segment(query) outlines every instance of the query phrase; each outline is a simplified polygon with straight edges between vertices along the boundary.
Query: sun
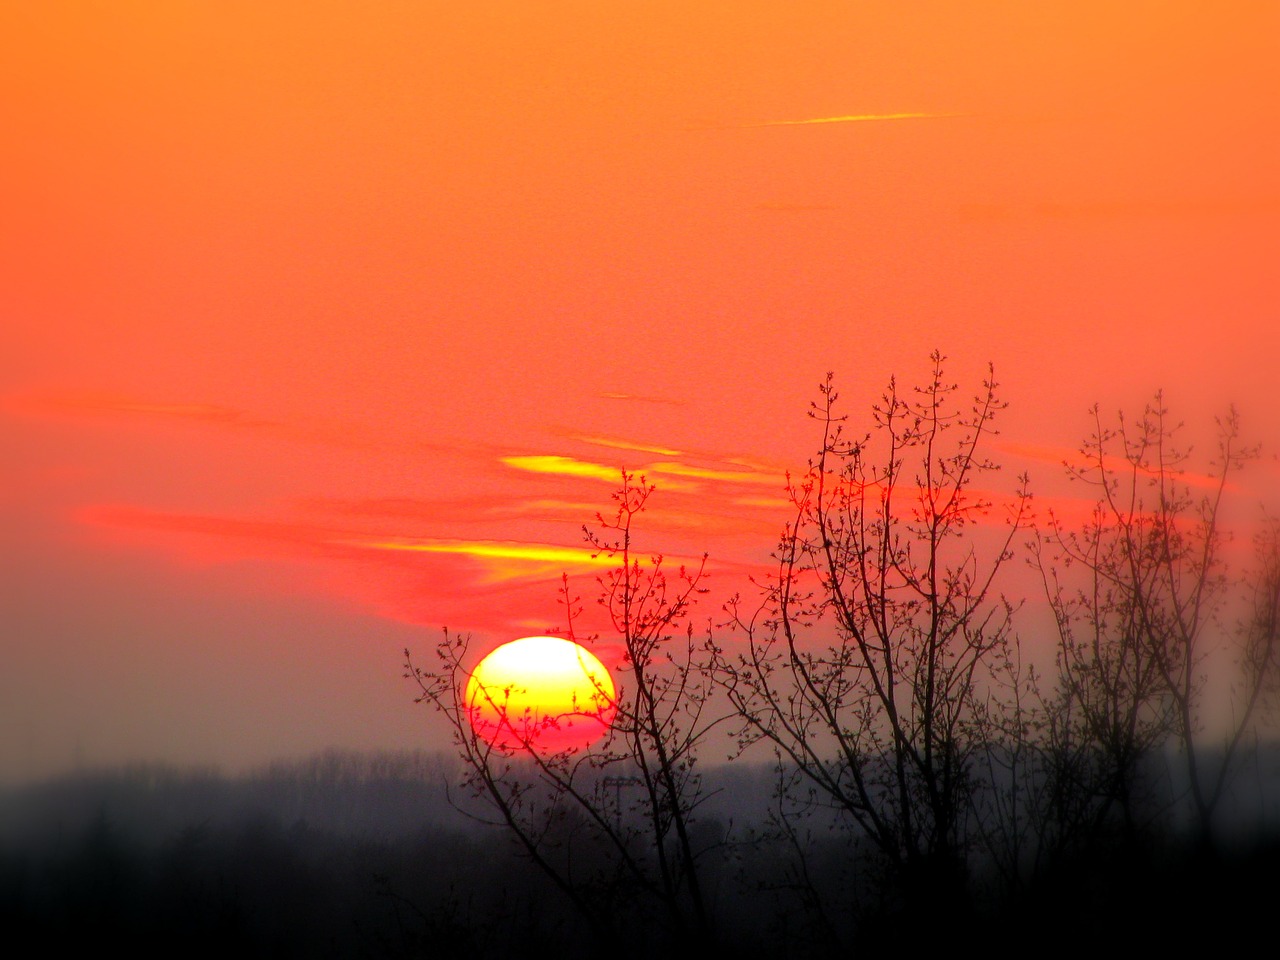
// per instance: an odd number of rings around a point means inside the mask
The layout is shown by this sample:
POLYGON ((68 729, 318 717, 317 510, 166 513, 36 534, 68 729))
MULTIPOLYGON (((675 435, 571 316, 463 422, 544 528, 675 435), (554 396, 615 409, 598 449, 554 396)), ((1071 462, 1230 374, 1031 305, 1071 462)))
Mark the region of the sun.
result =
POLYGON ((495 648, 477 666, 466 684, 465 701, 473 730, 484 741, 503 750, 531 750, 541 755, 585 748, 607 733, 615 712, 615 688, 608 670, 594 654, 570 639, 534 635, 512 641, 495 648))

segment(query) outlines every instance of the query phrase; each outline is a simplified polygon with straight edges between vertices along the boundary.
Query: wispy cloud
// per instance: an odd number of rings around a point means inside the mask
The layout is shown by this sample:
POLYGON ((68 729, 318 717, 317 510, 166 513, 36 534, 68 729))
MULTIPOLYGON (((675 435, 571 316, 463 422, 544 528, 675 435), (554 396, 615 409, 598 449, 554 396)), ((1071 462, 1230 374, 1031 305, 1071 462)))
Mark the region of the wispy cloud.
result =
POLYGON ((677 462, 657 462, 646 468, 649 474, 663 474, 687 478, 720 481, 731 483, 762 484, 780 488, 785 480, 781 474, 755 472, 718 470, 694 466, 677 462))
POLYGON ((565 434, 570 439, 593 445, 616 449, 630 450, 670 457, 678 457, 682 455, 681 451, 665 447, 640 443, 621 438, 574 434, 565 434))
MULTIPOLYGON (((565 574, 579 574, 594 570, 611 569, 621 566, 621 558, 587 547, 574 547, 548 543, 495 540, 439 539, 395 539, 382 541, 347 541, 342 545, 380 551, 390 551, 460 557, 476 562, 481 570, 480 583, 489 584, 522 581, 550 582, 565 574)), ((688 556, 665 555, 665 561, 672 566, 693 566, 699 562, 688 556)))
POLYGON ((386 533, 369 534, 333 525, 295 521, 161 512, 133 506, 102 504, 78 509, 77 520, 93 528, 148 538, 140 541, 198 566, 268 561, 288 589, 309 589, 352 599, 386 617, 416 624, 464 624, 469 628, 506 632, 526 622, 545 630, 547 623, 534 619, 540 609, 552 621, 556 613, 554 582, 564 573, 584 575, 617 562, 588 550, 549 543, 474 539, 409 539, 386 533))
MULTIPOLYGON (((263 416, 261 412, 221 403, 181 397, 147 397, 88 390, 36 391, 0 395, 0 413, 22 416, 55 417, 77 422, 129 422, 152 425, 183 425, 190 428, 263 433, 282 441, 377 453, 393 443, 405 444, 405 437, 384 424, 359 420, 343 421, 314 413, 310 415, 294 413, 282 419, 263 416)), ((415 449, 444 453, 454 458, 469 455, 491 457, 493 449, 454 439, 432 442, 410 439, 406 442, 415 449)))
POLYGON ((51 394, 11 395, 3 398, 3 408, 17 412, 33 413, 119 415, 176 420, 196 421, 213 424, 257 427, 276 426, 274 422, 256 417, 240 409, 220 404, 194 402, 145 400, 110 394, 78 393, 51 394))
POLYGON ((381 550, 393 550, 460 555, 486 559, 526 561, 536 564, 557 564, 570 566, 609 567, 617 566, 618 562, 614 559, 589 549, 546 544, 509 541, 471 540, 388 540, 384 541, 357 541, 351 545, 381 550))
POLYGON ((408 497, 341 498, 325 497, 298 498, 291 503, 294 511, 309 516, 340 518, 342 522, 397 527, 402 534, 410 524, 410 531, 424 529, 446 533, 455 527, 492 526, 521 519, 559 523, 571 523, 576 527, 601 509, 603 501, 576 500, 552 497, 515 496, 508 492, 494 492, 461 498, 435 499, 408 497))
POLYGON ((90 504, 77 509, 74 514, 77 520, 88 525, 170 535, 187 535, 200 538, 207 545, 214 541, 252 543, 258 546, 247 548, 209 547, 188 551, 193 558, 215 562, 231 558, 272 554, 280 549, 311 554, 322 551, 342 542, 343 532, 331 526, 309 522, 191 513, 170 512, 120 504, 90 504))
MULTIPOLYGON (((698 489, 680 481, 699 481, 732 484, 764 485, 779 488, 783 485, 784 478, 781 472, 749 470, 727 470, 694 465, 674 460, 664 460, 634 466, 627 471, 651 479, 662 476, 664 487, 671 491, 698 489)), ((596 479, 616 483, 620 480, 621 468, 559 455, 502 456, 501 461, 508 466, 529 472, 596 479)), ((618 443, 608 445, 645 452, 659 449, 618 443)), ((666 455, 677 451, 663 450, 666 455)), ((737 466, 748 466, 743 463, 733 463, 737 466)))
POLYGON ((871 114, 856 114, 814 118, 765 121, 738 125, 741 128, 856 123, 926 119, 940 119, 961 117, 965 114, 950 113, 901 112, 899 113, 871 114))
POLYGON ((680 406, 685 405, 685 401, 679 399, 631 394, 620 392, 603 392, 598 395, 603 399, 629 401, 680 406))
MULTIPOLYGON (((1088 470, 1097 468, 1097 457, 1088 457, 1079 449, 1062 446, 1013 442, 998 442, 998 446, 1007 452, 1030 461, 1054 464, 1065 470, 1070 467, 1088 470)), ((1167 475, 1191 487, 1209 490, 1216 489, 1221 482, 1220 478, 1212 475, 1170 467, 1167 471, 1167 475)), ((1159 475, 1157 470, 1141 467, 1135 468, 1122 455, 1104 454, 1102 461, 1108 471, 1121 476, 1132 470, 1138 475, 1153 478, 1159 475)), ((1240 489, 1236 483, 1228 481, 1224 487, 1230 492, 1240 489)))
POLYGON ((530 455, 526 456, 506 456, 501 458, 501 462, 516 469, 536 473, 581 477, 618 482, 621 477, 621 468, 610 466, 558 455, 530 455))

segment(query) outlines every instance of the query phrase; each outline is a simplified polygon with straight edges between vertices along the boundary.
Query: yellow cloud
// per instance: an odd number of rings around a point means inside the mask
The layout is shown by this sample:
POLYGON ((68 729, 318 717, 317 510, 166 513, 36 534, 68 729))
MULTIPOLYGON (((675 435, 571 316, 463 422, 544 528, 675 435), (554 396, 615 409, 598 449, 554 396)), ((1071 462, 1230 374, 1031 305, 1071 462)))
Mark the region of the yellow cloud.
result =
MULTIPOLYGON (((632 474, 650 479, 662 478, 661 486, 664 490, 689 492, 698 488, 696 484, 684 483, 674 478, 683 478, 692 481, 715 481, 740 484, 763 485, 780 488, 784 481, 784 474, 754 470, 721 470, 691 465, 673 460, 640 465, 627 471, 632 474)), ((606 480, 617 484, 621 478, 621 468, 557 455, 506 456, 500 459, 503 463, 517 469, 538 473, 606 480)), ((635 447, 634 449, 673 454, 677 451, 635 447)))
POLYGON ((458 540, 422 540, 418 541, 366 541, 358 545, 371 549, 405 551, 470 557, 479 562, 484 570, 483 581, 490 583, 523 580, 555 579, 568 570, 588 568, 612 568, 619 562, 605 554, 597 554, 588 549, 544 544, 508 541, 458 540))
POLYGON ((518 456, 502 457, 501 462, 514 468, 531 472, 594 478, 616 482, 620 481, 622 471, 618 468, 579 460, 568 457, 552 455, 534 455, 530 456, 518 456))
POLYGON ((599 555, 588 549, 551 545, 501 541, 430 540, 426 541, 388 541, 366 542, 361 545, 375 549, 396 550, 463 555, 488 559, 521 560, 537 563, 553 563, 607 567, 616 565, 616 561, 604 555, 599 555))
MULTIPOLYGON (((615 569, 621 565, 621 557, 583 547, 568 547, 551 544, 510 541, 443 539, 405 540, 378 541, 340 541, 346 545, 378 550, 404 551, 469 557, 483 564, 486 582, 558 579, 562 573, 582 572, 594 569, 615 569)), ((688 556, 664 555, 664 562, 670 570, 676 566, 697 567, 701 560, 688 556)), ((648 555, 632 557, 648 566, 648 555)))

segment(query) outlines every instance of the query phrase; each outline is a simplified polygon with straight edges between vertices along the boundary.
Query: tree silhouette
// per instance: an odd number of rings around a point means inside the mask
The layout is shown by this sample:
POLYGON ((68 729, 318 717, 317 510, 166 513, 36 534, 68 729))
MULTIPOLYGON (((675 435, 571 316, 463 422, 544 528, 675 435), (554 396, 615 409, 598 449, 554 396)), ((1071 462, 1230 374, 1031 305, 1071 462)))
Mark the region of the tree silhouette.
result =
POLYGON ((741 598, 730 605, 731 621, 745 641, 745 653, 719 656, 719 676, 740 720, 740 744, 768 743, 780 760, 785 793, 831 807, 879 850, 911 889, 953 903, 963 888, 965 823, 973 798, 972 764, 984 730, 981 717, 991 676, 1005 667, 1010 645, 1012 606, 996 593, 996 576, 1013 555, 1014 538, 1029 513, 1027 482, 1024 476, 994 526, 985 522, 996 502, 978 483, 998 469, 983 453, 1003 404, 990 371, 971 404, 958 404, 958 385, 945 381, 943 356, 934 353, 929 380, 904 396, 893 379, 871 411, 871 431, 850 439, 830 374, 810 414, 822 428, 821 448, 805 477, 788 483, 795 516, 780 538, 774 575, 762 585, 762 602, 752 610, 741 598))
POLYGON ((1217 451, 1203 476, 1190 472, 1191 451, 1178 445, 1181 424, 1171 424, 1160 392, 1135 422, 1104 423, 1096 405, 1091 411, 1095 426, 1081 448, 1079 463, 1066 465, 1071 478, 1097 491, 1090 518, 1075 529, 1053 514, 1035 552, 1058 627, 1058 685, 1046 703, 1061 777, 1073 777, 1074 786, 1063 793, 1093 799, 1082 804, 1095 829, 1114 804, 1120 809, 1127 832, 1135 830, 1135 795, 1142 761, 1154 747, 1173 737, 1179 748, 1191 806, 1203 843, 1213 845, 1214 817, 1239 749, 1255 718, 1270 673, 1275 669, 1277 537, 1272 526, 1257 536, 1254 575, 1232 574, 1225 556, 1224 503, 1234 474, 1257 455, 1256 449, 1241 447, 1239 420, 1234 408, 1217 422, 1217 451), (1207 725, 1209 661, 1215 654, 1229 656, 1236 674, 1227 716, 1218 718, 1220 754, 1209 763, 1203 738, 1207 725), (1253 584, 1252 610, 1233 622, 1241 584, 1253 584))
MULTIPOLYGON (((793 515, 778 541, 770 572, 728 604, 725 628, 700 639, 689 619, 705 579, 705 559, 682 567, 639 549, 634 535, 655 488, 623 472, 612 510, 583 531, 594 553, 616 561, 595 583, 602 628, 622 649, 613 692, 602 683, 580 711, 613 718, 607 737, 584 748, 550 750, 539 732, 567 718, 530 720, 507 711, 502 692, 483 692, 504 737, 473 724, 467 681, 476 660, 469 637, 445 632, 427 669, 406 656, 406 672, 451 728, 467 793, 456 804, 502 829, 600 935, 643 953, 663 944, 722 945, 709 892, 722 876, 724 842, 698 815, 708 796, 698 762, 713 730, 728 722, 742 757, 759 745, 772 751, 778 786, 755 844, 734 847, 746 890, 782 899, 777 929, 839 943, 851 932, 863 947, 892 936, 902 916, 927 904, 934 925, 917 933, 946 937, 959 910, 1056 909, 1060 891, 1084 886, 1110 898, 1125 885, 1154 879, 1145 844, 1115 844, 1114 838, 1180 840, 1165 818, 1175 801, 1192 817, 1204 851, 1213 849, 1215 814, 1280 676, 1280 521, 1260 525, 1251 562, 1233 557, 1226 525, 1234 478, 1255 452, 1241 446, 1234 413, 1220 423, 1218 453, 1207 474, 1196 475, 1158 396, 1137 422, 1104 423, 1099 413, 1070 475, 1095 495, 1088 517, 1076 525, 1052 511, 1030 539, 1030 559, 1053 617, 1053 667, 1040 674, 1024 661, 1002 580, 1032 519, 1026 475, 998 491, 999 466, 986 455, 1004 404, 991 370, 967 400, 935 352, 929 377, 908 391, 891 378, 861 433, 851 427, 829 374, 811 411, 822 440, 805 473, 786 481, 793 515), (1186 793, 1175 798, 1148 776, 1157 748, 1174 744, 1186 793), (1236 672, 1231 695, 1214 699, 1210 672, 1230 660, 1236 672), (798 902, 812 923, 789 916, 798 902)), ((589 647, 582 602, 563 576, 564 635, 589 647)), ((1095 907, 1101 923, 1121 919, 1122 908, 1095 907)), ((1143 887, 1153 904, 1175 882, 1143 887)), ((1181 869, 1213 866, 1194 856, 1181 869)))
MULTIPOLYGON (((708 846, 694 835, 695 812, 704 798, 697 769, 699 746, 718 721, 707 715, 713 682, 688 617, 704 580, 706 558, 671 572, 660 554, 644 555, 637 550, 633 528, 655 487, 623 471, 612 516, 597 514, 597 528, 582 528, 595 553, 615 559, 618 565, 597 579, 598 601, 624 651, 615 694, 598 708, 614 717, 608 735, 598 744, 548 753, 539 746, 536 728, 504 713, 502 703, 487 704, 504 716, 507 737, 485 738, 471 723, 465 688, 470 654, 468 637, 444 633, 432 668, 417 667, 406 650, 406 675, 419 685, 419 700, 432 704, 448 720, 465 772, 464 786, 491 811, 524 851, 600 932, 615 935, 618 918, 644 912, 643 902, 657 909, 657 920, 677 934, 708 943, 712 924, 699 870, 708 846), (624 803, 623 788, 634 801, 624 803)), ((567 637, 587 644, 596 638, 575 635, 582 603, 562 578, 567 637)))

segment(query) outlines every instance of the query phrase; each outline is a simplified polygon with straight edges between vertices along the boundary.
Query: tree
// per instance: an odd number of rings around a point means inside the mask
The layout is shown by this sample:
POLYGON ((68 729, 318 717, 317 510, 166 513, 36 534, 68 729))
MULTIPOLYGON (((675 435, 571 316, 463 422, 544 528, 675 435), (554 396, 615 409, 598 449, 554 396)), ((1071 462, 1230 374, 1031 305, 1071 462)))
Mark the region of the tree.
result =
POLYGON ((1104 423, 1096 404, 1091 411, 1094 429, 1081 448, 1079 463, 1065 465, 1071 478, 1097 491, 1090 518, 1076 529, 1052 513, 1035 555, 1058 626, 1059 684, 1047 702, 1060 776, 1075 778, 1062 794, 1093 799, 1084 805, 1086 826, 1097 829, 1113 806, 1119 807, 1127 833, 1135 830, 1136 796, 1142 764, 1153 748, 1171 739, 1178 745, 1192 811, 1202 842, 1212 846, 1214 817, 1242 742, 1256 715, 1269 673, 1275 669, 1276 535, 1265 529, 1256 540, 1257 569, 1254 576, 1232 575, 1224 550, 1231 537, 1224 527, 1224 503, 1234 475, 1258 453, 1240 445, 1239 419, 1234 409, 1217 421, 1217 450, 1204 476, 1191 473, 1191 450, 1178 445, 1181 424, 1171 424, 1160 392, 1135 422, 1104 423), (1217 718, 1218 754, 1213 759, 1205 751, 1211 658, 1231 659, 1236 675, 1226 716, 1217 718), (1253 607, 1233 622, 1245 600, 1236 594, 1241 583, 1254 585, 1253 607))
POLYGON ((970 405, 958 403, 958 385, 945 381, 943 355, 934 352, 930 379, 904 397, 894 379, 871 411, 871 431, 851 439, 829 374, 809 415, 822 427, 822 444, 805 477, 787 484, 796 515, 779 540, 774 574, 762 584, 758 607, 739 598, 730 605, 731 622, 745 642, 745 652, 718 655, 719 678, 737 713, 741 747, 762 742, 773 746, 790 795, 814 795, 877 848, 910 890, 954 904, 964 885, 965 825, 973 798, 972 762, 981 737, 987 683, 1007 663, 1013 607, 996 592, 996 576, 1014 555, 1013 540, 1029 514, 1026 476, 1005 502, 1006 517, 989 524, 995 496, 981 491, 978 481, 999 469, 983 452, 1003 407, 991 370, 970 405))
MULTIPOLYGON (((418 685, 420 696, 446 718, 465 771, 464 787, 485 805, 531 859, 602 934, 614 935, 618 917, 635 915, 637 899, 652 904, 672 931, 702 944, 710 939, 711 920, 699 870, 709 846, 695 835, 696 810, 704 798, 697 769, 699 747, 717 721, 707 716, 711 684, 689 616, 704 579, 706 558, 670 573, 662 555, 642 555, 634 542, 633 526, 647 505, 654 486, 623 471, 612 517, 597 514, 597 529, 582 528, 595 553, 616 559, 618 565, 598 579, 598 602, 625 651, 615 694, 604 707, 613 717, 610 733, 600 744, 548 754, 538 748, 535 730, 514 716, 505 718, 507 738, 485 739, 472 724, 465 689, 470 660, 470 638, 444 633, 432 668, 417 668, 406 650, 406 675, 418 685), (639 798, 624 806, 622 789, 639 798)), ((574 634, 581 607, 565 576, 562 587, 568 638, 588 644, 595 639, 574 634)))

